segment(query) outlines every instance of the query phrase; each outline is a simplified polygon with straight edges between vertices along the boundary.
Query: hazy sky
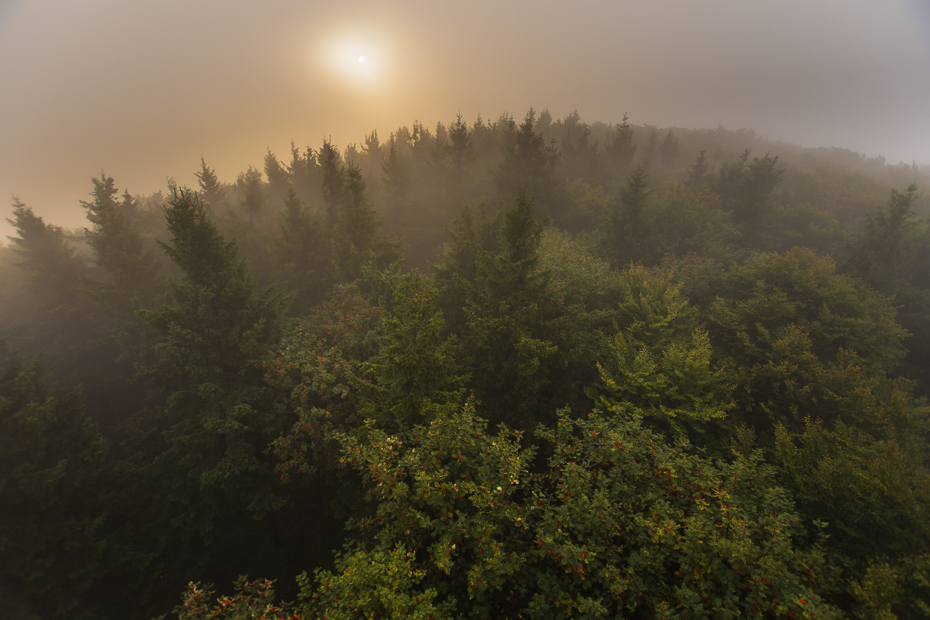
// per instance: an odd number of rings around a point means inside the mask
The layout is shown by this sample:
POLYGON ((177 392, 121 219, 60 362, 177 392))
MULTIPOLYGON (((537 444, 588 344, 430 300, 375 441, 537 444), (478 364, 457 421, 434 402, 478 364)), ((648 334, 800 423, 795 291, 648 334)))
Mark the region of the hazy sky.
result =
POLYGON ((397 128, 418 119, 431 127, 461 114, 471 123, 479 113, 492 121, 506 110, 519 120, 531 105, 560 119, 576 108, 584 121, 618 122, 626 110, 632 122, 666 127, 752 129, 763 135, 808 146, 839 146, 897 162, 930 164, 930 3, 926 0, 695 0, 451 1, 275 0, 0 0, 0 197, 16 195, 50 221, 67 227, 84 224, 80 203, 91 189, 90 178, 104 171, 133 194, 164 190, 168 176, 193 187, 201 156, 228 182, 250 164, 260 168, 267 148, 287 159, 290 141, 317 149, 327 136, 341 148, 377 129, 383 141, 397 128))

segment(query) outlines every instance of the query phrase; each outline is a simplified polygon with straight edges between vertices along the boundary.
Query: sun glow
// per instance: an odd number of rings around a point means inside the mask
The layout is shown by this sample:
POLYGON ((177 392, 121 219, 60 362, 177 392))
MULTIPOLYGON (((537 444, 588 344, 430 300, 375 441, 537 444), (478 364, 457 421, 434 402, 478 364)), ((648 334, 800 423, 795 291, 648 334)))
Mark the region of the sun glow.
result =
POLYGON ((385 45, 372 35, 352 34, 346 34, 333 38, 326 46, 326 55, 328 69, 342 80, 350 82, 360 86, 374 86, 383 80, 386 67, 385 45))

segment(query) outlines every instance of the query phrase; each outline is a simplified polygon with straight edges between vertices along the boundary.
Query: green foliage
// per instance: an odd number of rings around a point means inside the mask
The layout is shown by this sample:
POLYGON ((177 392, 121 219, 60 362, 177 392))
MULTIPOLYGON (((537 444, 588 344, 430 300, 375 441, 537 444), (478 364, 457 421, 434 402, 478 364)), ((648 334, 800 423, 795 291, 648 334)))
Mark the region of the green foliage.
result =
POLYGON ((264 158, 264 173, 267 180, 267 190, 271 201, 277 201, 281 200, 285 197, 290 186, 287 172, 269 148, 264 158))
POLYGON ((831 260, 797 248, 786 255, 760 255, 743 267, 734 267, 725 277, 722 293, 710 312, 712 339, 731 368, 738 408, 733 414, 753 427, 763 445, 772 448, 790 487, 798 494, 799 507, 810 519, 828 522, 830 560, 860 571, 867 559, 883 554, 898 557, 912 549, 926 549, 928 532, 925 521, 928 475, 924 466, 927 410, 911 399, 907 384, 887 377, 901 357, 904 332, 896 323, 889 301, 848 277, 837 274, 831 260))
POLYGON ((13 220, 7 220, 16 228, 17 236, 10 238, 12 252, 17 257, 16 264, 26 276, 25 295, 29 303, 27 316, 14 316, 12 324, 5 326, 11 343, 30 354, 48 353, 48 367, 54 379, 70 390, 83 382, 85 395, 95 420, 111 423, 126 413, 119 406, 128 406, 124 399, 125 381, 132 372, 116 361, 121 353, 110 335, 121 330, 107 325, 108 316, 92 293, 91 269, 84 257, 79 255, 61 228, 46 223, 29 208, 16 200, 13 220))
POLYGON ((748 147, 736 162, 722 166, 719 172, 714 187, 722 201, 724 209, 733 213, 734 220, 746 236, 750 238, 759 230, 760 226, 771 210, 770 195, 781 179, 782 171, 776 169, 778 157, 771 157, 767 154, 762 158, 756 157, 749 161, 750 152, 748 147))
POLYGON ((322 174, 322 191, 323 199, 326 204, 326 218, 328 229, 331 231, 335 225, 342 205, 345 181, 344 169, 339 152, 328 140, 324 140, 323 144, 319 152, 318 159, 322 174))
POLYGON ((863 559, 887 555, 895 559, 907 556, 930 545, 930 526, 924 516, 930 507, 930 474, 921 462, 922 454, 914 449, 914 437, 877 441, 859 429, 838 423, 833 430, 827 430, 822 423, 807 419, 803 433, 791 434, 780 424, 776 429, 776 455, 785 475, 790 481, 803 511, 829 523, 830 547, 842 555, 844 563, 862 563, 863 559))
POLYGON ((18 259, 17 263, 29 276, 34 293, 44 310, 61 315, 74 314, 74 299, 80 296, 81 276, 86 273, 86 261, 76 255, 74 248, 69 245, 61 228, 44 222, 41 218, 17 199, 13 206, 14 219, 7 219, 8 223, 16 229, 17 236, 10 238, 12 248, 18 259))
POLYGON ((227 581, 244 572, 284 577, 308 570, 283 596, 301 595, 296 609, 275 606, 272 582, 240 580, 229 597, 192 584, 175 613, 184 618, 420 616, 425 617, 833 617, 838 606, 851 617, 921 617, 930 614, 928 411, 919 399, 930 375, 930 233, 915 186, 897 192, 879 209, 890 186, 921 175, 917 166, 889 167, 854 153, 775 146, 780 157, 726 159, 759 139, 753 133, 646 128, 640 150, 650 169, 634 167, 633 126, 582 123, 577 111, 560 120, 530 111, 519 125, 506 113, 497 120, 399 127, 383 145, 373 130, 359 146, 292 149, 286 168, 269 150, 262 174, 249 167, 236 186, 223 185, 201 159, 199 200, 185 189, 162 211, 163 195, 119 198, 112 178, 95 178, 84 235, 48 225, 17 200, 11 221, 16 235, 0 253, 4 335, 31 355, 43 347, 60 392, 44 387, 37 368, 0 362, 0 597, 45 615, 132 617, 162 613, 185 583, 227 581), (431 278, 401 271, 400 246, 384 234, 376 213, 411 244, 405 266, 425 265, 441 243, 441 227, 463 206, 510 195, 523 185, 515 204, 488 217, 463 210, 431 278), (114 436, 136 425, 114 461, 72 387, 82 381, 88 414, 114 436), (116 345, 139 365, 139 378, 162 393, 128 388, 116 345), (842 276, 818 252, 836 253, 858 219, 875 210, 845 250, 842 276), (174 279, 167 287, 149 250, 164 233, 174 279), (295 319, 283 330, 284 297, 255 281, 295 290, 295 319), (348 515, 351 539, 332 565, 331 551, 344 541, 338 522, 348 515), (234 194, 250 214, 221 209, 234 194), (678 152, 701 154, 687 172, 678 152), (533 210, 549 215, 560 231, 534 218, 533 210))
POLYGON ((372 260, 377 268, 383 268, 401 258, 403 254, 399 241, 383 234, 381 222, 377 219, 365 196, 365 183, 357 166, 349 165, 345 172, 345 183, 341 209, 335 223, 332 239, 332 250, 333 264, 336 280, 343 283, 352 282, 362 277, 362 266, 372 260))
POLYGON ((122 203, 117 203, 115 197, 117 190, 111 177, 101 175, 100 179, 93 178, 94 189, 92 202, 82 202, 93 228, 85 230, 85 237, 94 254, 95 263, 104 273, 104 281, 87 282, 90 293, 109 315, 109 329, 122 351, 123 368, 122 377, 128 380, 131 375, 129 363, 139 361, 148 355, 148 348, 152 346, 151 337, 135 312, 156 304, 164 294, 164 284, 161 272, 161 266, 137 227, 137 206, 128 193, 124 194, 122 203))
POLYGON ((612 201, 605 193, 603 187, 590 185, 578 177, 577 179, 567 179, 565 183, 566 205, 567 214, 563 219, 566 230, 576 231, 585 230, 593 230, 605 217, 612 205, 612 201))
POLYGON ((693 165, 689 168, 688 175, 688 185, 693 188, 699 186, 704 183, 707 174, 706 149, 701 150, 693 165))
MULTIPOLYGON (((520 534, 527 507, 522 506, 532 452, 521 449, 515 436, 505 430, 497 439, 485 434, 486 423, 476 418, 472 404, 464 406, 450 405, 427 426, 419 427, 397 437, 371 428, 364 441, 346 437, 343 461, 363 475, 368 493, 375 504, 375 515, 350 525, 375 544, 360 546, 357 551, 394 562, 412 552, 414 564, 407 572, 403 594, 454 613, 487 616, 502 600, 489 601, 487 595, 506 588, 509 577, 522 573, 526 560, 526 538, 520 534)), ((351 546, 339 567, 344 571, 355 550, 351 546)), ((322 572, 317 579, 324 583, 334 580, 322 572)), ((350 604, 362 596, 348 592, 350 604)), ((378 566, 383 575, 389 574, 389 566, 378 566)), ((316 611, 326 615, 326 607, 316 611)))
MULTIPOLYGON (((809 349, 808 358, 823 364, 842 364, 852 354, 879 372, 892 371, 903 355, 902 339, 906 333, 895 323, 894 309, 887 300, 848 277, 836 273, 834 261, 807 250, 796 248, 784 255, 759 255, 745 265, 732 268, 724 278, 721 295, 711 311, 711 333, 716 345, 734 359, 735 365, 744 369, 771 367, 778 359, 809 349)), ((787 361, 796 367, 802 357, 789 357, 787 361)))
POLYGON ((718 464, 688 454, 688 444, 669 445, 643 428, 636 418, 594 415, 586 421, 571 422, 563 415, 556 429, 540 431, 555 451, 550 458, 550 510, 543 528, 550 536, 537 536, 545 551, 571 568, 549 584, 543 579, 540 590, 551 594, 559 588, 581 590, 591 597, 600 597, 631 614, 740 617, 763 613, 838 616, 817 594, 824 566, 819 550, 797 548, 794 537, 801 531, 801 520, 785 491, 776 485, 775 470, 763 464, 758 455, 718 464))
POLYGON ((503 161, 494 173, 498 191, 501 196, 512 196, 514 191, 519 188, 539 203, 541 214, 548 216, 558 216, 560 212, 556 207, 561 205, 560 186, 556 179, 555 172, 560 156, 557 147, 553 144, 547 146, 541 133, 535 131, 536 118, 535 111, 531 108, 527 113, 522 123, 512 133, 507 145, 503 161))
POLYGON ((417 620, 436 620, 455 617, 450 612, 450 605, 438 605, 434 603, 437 593, 433 588, 422 589, 419 585, 426 576, 426 572, 415 568, 415 553, 399 547, 392 550, 358 551, 342 558, 336 563, 340 573, 321 572, 317 576, 320 584, 315 590, 307 579, 302 582, 302 596, 309 608, 323 610, 325 617, 334 620, 352 620, 356 618, 401 617, 417 620))
POLYGON ((293 324, 283 337, 279 346, 262 360, 266 383, 288 396, 289 417, 296 419, 289 431, 273 441, 271 446, 280 462, 277 467, 283 481, 289 481, 296 473, 309 474, 333 468, 339 449, 335 436, 340 432, 349 432, 361 426, 363 419, 359 411, 360 402, 358 388, 361 365, 373 361, 385 339, 380 309, 369 304, 359 293, 354 284, 335 288, 334 295, 320 306, 307 318, 293 324))
POLYGON ((155 435, 140 444, 141 451, 151 454, 151 474, 167 487, 188 528, 210 538, 214 521, 222 515, 226 499, 259 516, 283 504, 267 481, 272 468, 261 453, 278 426, 274 416, 274 396, 262 381, 262 372, 254 364, 279 338, 278 322, 287 300, 271 289, 259 294, 238 255, 235 241, 226 242, 206 213, 196 193, 180 190, 165 210, 171 241, 161 245, 183 273, 183 279, 171 282, 170 301, 156 309, 143 311, 142 318, 160 334, 155 363, 141 371, 139 378, 167 392, 166 405, 152 412, 144 430, 155 435), (196 493, 191 489, 214 489, 214 493, 196 493))
POLYGON ((388 155, 381 162, 382 176, 389 200, 395 212, 406 202, 409 187, 409 179, 404 160, 399 156, 397 151, 396 140, 392 137, 390 142, 388 155))
POLYGON ((332 286, 331 263, 328 240, 324 237, 324 225, 320 216, 306 208, 292 187, 289 186, 284 211, 281 215, 281 236, 275 240, 276 260, 281 274, 280 278, 284 285, 296 293, 291 309, 293 314, 304 314, 312 307, 321 302, 332 286))
POLYGON ((719 200, 702 186, 689 189, 680 184, 662 191, 655 192, 648 204, 647 222, 640 244, 642 251, 638 260, 651 265, 658 264, 665 256, 680 257, 693 253, 719 259, 727 259, 738 242, 739 233, 731 218, 721 207, 719 200))
POLYGON ((718 198, 701 185, 688 187, 680 184, 657 191, 650 190, 648 176, 643 166, 637 166, 620 192, 618 205, 605 223, 605 233, 602 243, 603 255, 612 258, 621 269, 632 263, 655 265, 667 258, 676 258, 692 253, 726 259, 739 239, 739 233, 729 214, 722 209, 718 198))
POLYGON ((216 592, 210 586, 204 587, 197 583, 190 583, 182 598, 182 604, 174 610, 180 620, 251 620, 260 618, 264 620, 300 620, 301 616, 292 612, 287 604, 275 604, 275 594, 272 580, 260 580, 248 581, 246 577, 240 576, 234 584, 236 592, 233 596, 216 596, 216 603, 211 602, 216 592))
POLYGON ((476 396, 495 412, 495 420, 508 420, 511 424, 523 428, 531 426, 531 417, 538 395, 552 380, 551 369, 545 361, 557 352, 557 346, 551 342, 541 304, 548 276, 538 271, 539 257, 538 253, 543 227, 532 215, 533 204, 521 189, 515 207, 505 212, 494 252, 475 246, 475 278, 466 301, 466 325, 462 337, 476 396))
POLYGON ((834 216, 806 203, 797 205, 776 204, 773 208, 768 225, 757 234, 758 250, 786 252, 795 247, 805 247, 823 253, 835 255, 841 251, 845 236, 838 222, 834 216))
POLYGON ((584 178, 601 181, 601 159, 599 155, 599 145, 596 140, 592 141, 592 134, 591 129, 586 123, 580 122, 580 117, 577 111, 573 111, 560 123, 564 126, 561 144, 561 169, 565 178, 584 178))
POLYGON ((370 429, 366 439, 345 438, 344 462, 361 473, 376 510, 372 516, 352 524, 359 536, 337 565, 338 573, 319 572, 315 591, 305 582, 303 597, 309 614, 352 618, 362 610, 380 614, 397 604, 411 613, 479 617, 553 617, 576 614, 598 617, 668 615, 738 617, 769 612, 838 617, 817 595, 823 565, 818 550, 798 550, 791 539, 801 524, 785 493, 774 484, 774 471, 755 458, 721 466, 687 454, 687 446, 668 446, 633 419, 599 415, 575 423, 562 414, 557 425, 538 434, 552 450, 544 474, 530 473, 535 452, 520 447, 519 436, 504 429, 497 436, 486 435, 486 425, 469 406, 450 408, 428 425, 397 436, 370 429))
POLYGON ((127 192, 121 204, 114 199, 117 191, 112 177, 101 175, 100 179, 91 179, 94 185, 93 202, 81 201, 94 228, 85 230, 85 236, 94 253, 96 264, 104 270, 112 280, 112 284, 133 294, 148 293, 150 298, 158 288, 158 264, 153 254, 146 251, 144 240, 131 219, 135 214, 136 206, 127 192))
POLYGON ((665 137, 659 146, 658 151, 660 159, 665 166, 670 166, 673 164, 680 154, 680 147, 678 139, 674 135, 673 131, 670 128, 665 137))
POLYGON ((442 337, 445 325, 441 312, 437 310, 439 291, 432 282, 422 279, 417 272, 392 280, 392 302, 389 307, 382 306, 382 327, 387 339, 374 362, 366 363, 361 368, 363 375, 370 378, 360 388, 369 400, 363 408, 365 415, 378 421, 379 425, 388 429, 404 428, 429 420, 437 409, 446 404, 459 402, 463 399, 465 377, 457 375, 454 354, 454 340, 442 337))
POLYGON ((898 320, 912 333, 907 342, 908 352, 905 362, 905 373, 922 381, 921 393, 926 395, 928 391, 927 382, 930 377, 930 275, 927 267, 930 262, 930 224, 925 220, 918 220, 910 208, 917 197, 917 186, 911 184, 904 193, 893 190, 885 208, 868 218, 866 229, 846 247, 847 271, 863 279, 878 291, 894 297, 898 310, 898 320))
POLYGON ((206 165, 204 158, 201 156, 201 171, 194 174, 197 176, 200 189, 199 194, 207 209, 215 213, 219 212, 222 207, 227 207, 226 195, 214 170, 206 165))
POLYGON ((620 190, 618 204, 610 214, 604 241, 605 252, 619 265, 625 265, 634 260, 640 260, 646 243, 645 232, 647 225, 645 210, 647 197, 650 193, 648 176, 644 165, 638 165, 627 180, 626 185, 620 190))
POLYGON ((248 212, 250 225, 254 230, 255 226, 254 217, 263 210, 266 200, 264 187, 262 181, 261 172, 249 166, 248 170, 237 177, 236 186, 240 196, 240 205, 248 212))
POLYGON ((696 252, 690 252, 679 257, 667 256, 656 268, 657 272, 667 277, 677 284, 681 285, 681 292, 702 316, 715 300, 721 284, 721 279, 727 271, 727 267, 723 262, 711 257, 701 255, 696 252))
POLYGON ((627 115, 625 112, 621 123, 615 127, 611 135, 611 140, 606 146, 606 153, 615 170, 620 178, 625 178, 631 165, 635 155, 636 147, 632 144, 633 132, 632 128, 629 124, 627 115))
POLYGON ((910 207, 917 195, 917 184, 911 184, 903 194, 893 189, 885 209, 881 209, 873 216, 868 217, 866 229, 851 248, 850 264, 857 273, 871 280, 881 282, 881 277, 869 277, 872 270, 893 272, 899 269, 902 257, 902 245, 905 238, 916 225, 910 207))
POLYGON ((681 293, 681 286, 642 267, 633 267, 617 278, 622 295, 617 314, 619 331, 605 340, 598 365, 600 384, 587 388, 588 395, 604 408, 618 405, 640 409, 648 416, 655 418, 661 426, 679 434, 696 427, 706 428, 707 423, 724 417, 732 406, 731 389, 726 371, 713 367, 711 345, 706 330, 699 325, 696 314, 681 293))
POLYGON ((18 596, 32 602, 37 608, 58 616, 89 617, 90 610, 80 608, 81 597, 91 589, 95 582, 123 562, 108 553, 105 528, 108 524, 104 492, 108 447, 95 424, 85 416, 80 390, 58 399, 46 388, 39 363, 24 367, 4 350, 0 352, 0 506, 0 577, 15 590, 18 596))

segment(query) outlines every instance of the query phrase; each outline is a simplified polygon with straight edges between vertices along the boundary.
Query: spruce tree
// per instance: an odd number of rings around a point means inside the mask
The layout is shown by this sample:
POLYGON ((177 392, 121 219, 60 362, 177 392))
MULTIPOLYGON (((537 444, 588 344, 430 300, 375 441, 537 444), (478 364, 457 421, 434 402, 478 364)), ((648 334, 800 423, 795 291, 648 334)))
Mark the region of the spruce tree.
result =
POLYGON ((291 309, 296 314, 305 314, 313 306, 322 301, 331 288, 332 284, 330 249, 325 237, 324 224, 320 216, 306 208, 292 187, 289 187, 284 211, 281 215, 281 236, 275 239, 275 255, 281 279, 288 288, 296 293, 295 299, 291 309))
POLYGON ((201 171, 195 174, 199 181, 201 199, 204 203, 207 209, 215 213, 220 211, 221 207, 226 207, 226 202, 225 193, 214 170, 207 166, 203 157, 201 159, 201 171))
POLYGON ((274 492, 272 466, 263 451, 279 429, 274 413, 274 395, 266 385, 256 362, 277 341, 286 299, 272 289, 259 293, 238 254, 236 241, 226 241, 208 216, 202 202, 194 192, 179 190, 165 209, 167 227, 173 239, 160 245, 183 274, 181 280, 171 280, 169 301, 158 308, 141 312, 144 320, 161 335, 154 363, 141 370, 138 378, 162 389, 168 397, 164 406, 152 411, 142 429, 149 439, 139 444, 154 483, 161 486, 166 494, 164 510, 187 531, 199 533, 206 542, 216 535, 218 522, 244 510, 258 518, 283 505, 283 500, 274 492))
POLYGON ((537 269, 539 262, 538 250, 544 225, 533 218, 533 203, 521 188, 515 206, 504 213, 502 226, 498 233, 495 250, 477 247, 475 281, 466 306, 466 326, 463 336, 465 350, 473 376, 475 395, 484 402, 491 420, 522 428, 530 428, 535 424, 536 406, 552 379, 547 361, 556 353, 557 346, 551 342, 541 304, 549 276, 537 269))
POLYGON ((367 201, 364 181, 358 167, 351 165, 346 170, 342 206, 334 227, 332 241, 332 253, 334 270, 337 281, 347 283, 361 278, 363 265, 373 260, 378 268, 383 268, 401 258, 403 254, 399 241, 384 235, 382 231, 382 224, 367 201))
POLYGON ((328 140, 324 140, 323 144, 319 152, 318 160, 322 171, 322 188, 323 198, 326 205, 326 219, 328 230, 332 230, 338 218, 342 203, 344 187, 344 170, 339 152, 328 140))

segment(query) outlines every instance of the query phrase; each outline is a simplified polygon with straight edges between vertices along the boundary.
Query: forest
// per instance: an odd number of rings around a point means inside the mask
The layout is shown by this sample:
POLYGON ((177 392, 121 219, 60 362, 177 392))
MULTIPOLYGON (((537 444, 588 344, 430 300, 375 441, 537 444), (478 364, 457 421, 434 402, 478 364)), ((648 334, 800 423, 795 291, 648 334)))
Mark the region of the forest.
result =
POLYGON ((11 618, 347 619, 352 618, 915 618, 930 617, 930 212, 928 170, 836 148, 810 149, 768 140, 749 130, 698 130, 582 121, 576 112, 561 119, 530 109, 524 117, 401 126, 385 140, 374 130, 360 144, 297 146, 225 181, 201 158, 196 188, 170 182, 163 193, 137 196, 102 171, 88 185, 85 228, 71 231, 46 221, 17 198, 8 219, 15 233, 0 250, 0 604, 11 618))

